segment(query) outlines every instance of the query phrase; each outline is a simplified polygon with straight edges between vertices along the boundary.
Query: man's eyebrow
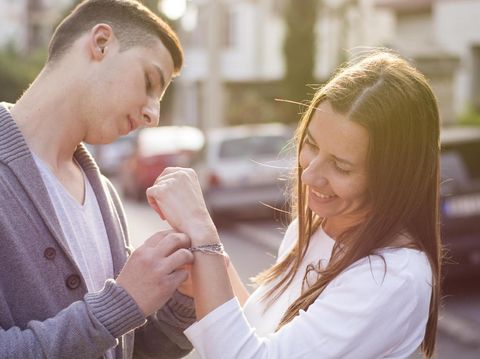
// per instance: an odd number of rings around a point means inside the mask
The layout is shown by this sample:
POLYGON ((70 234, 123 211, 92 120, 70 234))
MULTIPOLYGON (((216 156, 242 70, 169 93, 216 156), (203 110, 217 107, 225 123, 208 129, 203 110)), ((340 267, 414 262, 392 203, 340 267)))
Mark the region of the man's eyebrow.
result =
POLYGON ((161 69, 158 65, 154 65, 154 67, 156 70, 159 76, 161 88, 163 90, 165 87, 165 78, 161 69))

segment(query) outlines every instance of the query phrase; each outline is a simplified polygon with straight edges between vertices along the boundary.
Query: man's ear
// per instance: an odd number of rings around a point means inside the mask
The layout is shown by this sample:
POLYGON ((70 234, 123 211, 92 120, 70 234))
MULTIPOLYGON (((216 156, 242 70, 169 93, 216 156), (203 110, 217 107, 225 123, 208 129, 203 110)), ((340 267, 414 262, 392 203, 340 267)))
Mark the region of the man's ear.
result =
POLYGON ((114 42, 114 35, 111 26, 107 24, 102 23, 94 26, 91 30, 89 36, 89 40, 88 47, 91 55, 93 59, 97 60, 101 60, 106 55, 108 50, 108 46, 114 42))

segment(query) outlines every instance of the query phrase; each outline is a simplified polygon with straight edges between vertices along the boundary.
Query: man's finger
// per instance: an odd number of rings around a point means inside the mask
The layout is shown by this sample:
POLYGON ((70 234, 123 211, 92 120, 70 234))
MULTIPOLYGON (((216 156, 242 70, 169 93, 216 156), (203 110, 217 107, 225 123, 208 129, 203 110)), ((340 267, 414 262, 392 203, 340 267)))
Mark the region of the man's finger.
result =
POLYGON ((174 252, 170 255, 164 259, 164 263, 168 271, 172 272, 179 269, 179 268, 188 264, 192 264, 194 260, 193 254, 187 249, 181 248, 174 252))
POLYGON ((182 233, 177 233, 172 231, 163 238, 157 245, 162 257, 166 257, 171 255, 176 251, 182 248, 187 248, 191 246, 191 242, 189 237, 182 233))
POLYGON ((153 235, 146 240, 143 245, 146 246, 151 247, 155 247, 159 245, 163 240, 166 237, 170 234, 175 232, 171 229, 167 229, 158 232, 153 235))
POLYGON ((170 274, 169 275, 171 282, 175 289, 176 288, 177 288, 188 279, 188 275, 189 275, 187 271, 183 269, 179 269, 177 270, 176 270, 170 274))

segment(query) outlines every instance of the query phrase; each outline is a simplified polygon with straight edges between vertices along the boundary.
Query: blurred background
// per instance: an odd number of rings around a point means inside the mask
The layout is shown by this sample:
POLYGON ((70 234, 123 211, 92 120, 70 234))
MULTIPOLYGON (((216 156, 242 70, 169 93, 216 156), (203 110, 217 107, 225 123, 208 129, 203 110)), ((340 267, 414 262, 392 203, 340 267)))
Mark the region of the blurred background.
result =
MULTIPOLYGON (((294 162, 294 151, 291 140, 305 103, 312 97, 315 88, 326 81, 338 65, 372 46, 386 46, 409 58, 428 78, 439 101, 442 125, 442 191, 441 196, 442 234, 449 260, 445 267, 446 279, 445 299, 439 326, 438 358, 480 358, 480 0, 145 0, 144 4, 160 15, 177 30, 185 49, 186 61, 181 76, 175 79, 163 100, 159 129, 142 129, 109 145, 89 147, 105 174, 110 176, 123 196, 134 244, 138 245, 157 230, 166 227, 146 205, 144 192, 165 166, 191 166, 198 172, 209 209, 219 227, 222 238, 244 281, 273 263, 288 217, 283 211, 288 211, 288 182, 294 162)), ((40 70, 45 59, 48 41, 56 25, 80 1, 66 0, 0 0, 0 100, 14 102, 40 70)))

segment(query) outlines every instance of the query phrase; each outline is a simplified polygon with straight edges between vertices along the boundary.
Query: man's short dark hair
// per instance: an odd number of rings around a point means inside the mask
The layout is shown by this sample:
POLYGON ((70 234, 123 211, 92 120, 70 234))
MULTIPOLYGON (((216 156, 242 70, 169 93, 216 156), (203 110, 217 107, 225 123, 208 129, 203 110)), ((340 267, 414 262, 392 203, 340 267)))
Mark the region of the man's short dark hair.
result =
POLYGON ((47 63, 52 63, 59 59, 81 35, 92 28, 97 24, 104 23, 111 26, 115 35, 119 41, 121 51, 137 46, 151 47, 153 39, 159 38, 172 56, 174 64, 174 74, 178 74, 183 64, 183 51, 178 37, 168 24, 146 7, 137 1, 133 0, 85 0, 76 7, 57 27, 50 42, 47 63))

